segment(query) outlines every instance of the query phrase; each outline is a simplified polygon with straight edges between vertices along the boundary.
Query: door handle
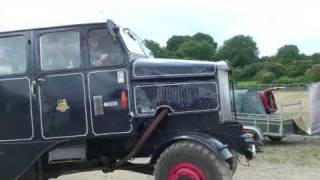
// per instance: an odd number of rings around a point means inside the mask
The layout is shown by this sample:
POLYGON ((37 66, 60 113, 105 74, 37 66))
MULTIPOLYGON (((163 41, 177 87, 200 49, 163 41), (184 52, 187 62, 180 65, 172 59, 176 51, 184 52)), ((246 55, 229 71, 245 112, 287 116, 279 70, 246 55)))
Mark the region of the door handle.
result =
POLYGON ((31 84, 31 92, 32 96, 36 97, 36 89, 35 91, 36 85, 36 81, 33 80, 31 84))

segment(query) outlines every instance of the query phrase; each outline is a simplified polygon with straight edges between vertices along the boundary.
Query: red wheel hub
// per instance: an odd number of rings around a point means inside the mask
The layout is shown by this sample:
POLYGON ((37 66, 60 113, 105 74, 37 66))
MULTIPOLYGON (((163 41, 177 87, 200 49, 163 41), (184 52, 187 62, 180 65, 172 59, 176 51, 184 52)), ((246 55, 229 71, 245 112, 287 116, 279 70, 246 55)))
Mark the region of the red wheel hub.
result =
POLYGON ((177 164, 173 166, 169 172, 168 176, 168 180, 207 180, 207 178, 201 169, 197 166, 191 163, 187 162, 180 162, 182 163, 177 163, 177 164))

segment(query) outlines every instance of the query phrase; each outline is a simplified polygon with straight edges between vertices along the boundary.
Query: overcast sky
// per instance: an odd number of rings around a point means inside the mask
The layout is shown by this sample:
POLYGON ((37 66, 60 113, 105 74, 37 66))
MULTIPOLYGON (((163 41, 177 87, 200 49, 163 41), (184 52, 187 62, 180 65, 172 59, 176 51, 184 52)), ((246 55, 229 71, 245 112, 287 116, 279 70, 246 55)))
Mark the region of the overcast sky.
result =
POLYGON ((310 54, 320 51, 320 2, 316 0, 225 0, 218 1, 212 0, 131 0, 124 1, 102 0, 89 0, 85 1, 77 0, 43 0, 39 1, 33 0, 0 0, 0 31, 25 28, 42 27, 55 25, 72 24, 88 22, 103 22, 108 18, 112 19, 117 23, 123 26, 129 27, 143 38, 152 39, 161 43, 161 45, 165 45, 167 39, 173 35, 191 35, 197 32, 202 32, 210 34, 221 45, 227 39, 237 34, 251 35, 257 43, 260 51, 260 56, 275 54, 278 48, 285 44, 296 44, 303 53, 310 54))

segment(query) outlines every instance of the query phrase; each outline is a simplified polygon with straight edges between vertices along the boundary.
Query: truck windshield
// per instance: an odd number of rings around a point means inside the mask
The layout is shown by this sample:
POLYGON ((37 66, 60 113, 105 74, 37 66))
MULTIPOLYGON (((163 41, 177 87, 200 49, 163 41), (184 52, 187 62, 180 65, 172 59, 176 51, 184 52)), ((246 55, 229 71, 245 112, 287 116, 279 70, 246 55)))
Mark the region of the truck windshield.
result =
POLYGON ((135 33, 128 28, 120 28, 120 33, 124 42, 126 45, 126 46, 130 52, 136 55, 146 57, 153 57, 152 51, 148 49, 145 45, 144 41, 135 33))

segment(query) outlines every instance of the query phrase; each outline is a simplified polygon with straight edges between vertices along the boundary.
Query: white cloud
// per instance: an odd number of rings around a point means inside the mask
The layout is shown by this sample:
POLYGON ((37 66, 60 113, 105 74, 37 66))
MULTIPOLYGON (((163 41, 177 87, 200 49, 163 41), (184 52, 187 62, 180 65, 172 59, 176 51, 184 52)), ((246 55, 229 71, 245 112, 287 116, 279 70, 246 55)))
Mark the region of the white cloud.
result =
POLYGON ((222 1, 206 0, 163 0, 159 1, 141 0, 130 1, 102 0, 92 0, 88 1, 72 0, 44 0, 40 1, 36 0, 21 1, 15 0, 1 0, 0 13, 0 31, 10 30, 20 28, 28 28, 67 24, 74 24, 88 22, 102 22, 109 18, 113 19, 118 23, 124 26, 127 26, 134 30, 144 38, 153 39, 164 45, 167 39, 172 35, 193 34, 197 32, 204 32, 213 36, 221 45, 223 41, 235 35, 240 34, 251 35, 257 42, 262 56, 275 54, 277 49, 281 46, 285 44, 293 43, 298 45, 302 52, 309 54, 320 50, 318 43, 320 39, 320 23, 316 23, 320 17, 318 11, 319 3, 315 0, 281 0, 267 0, 263 1, 251 0, 226 0, 222 1))

